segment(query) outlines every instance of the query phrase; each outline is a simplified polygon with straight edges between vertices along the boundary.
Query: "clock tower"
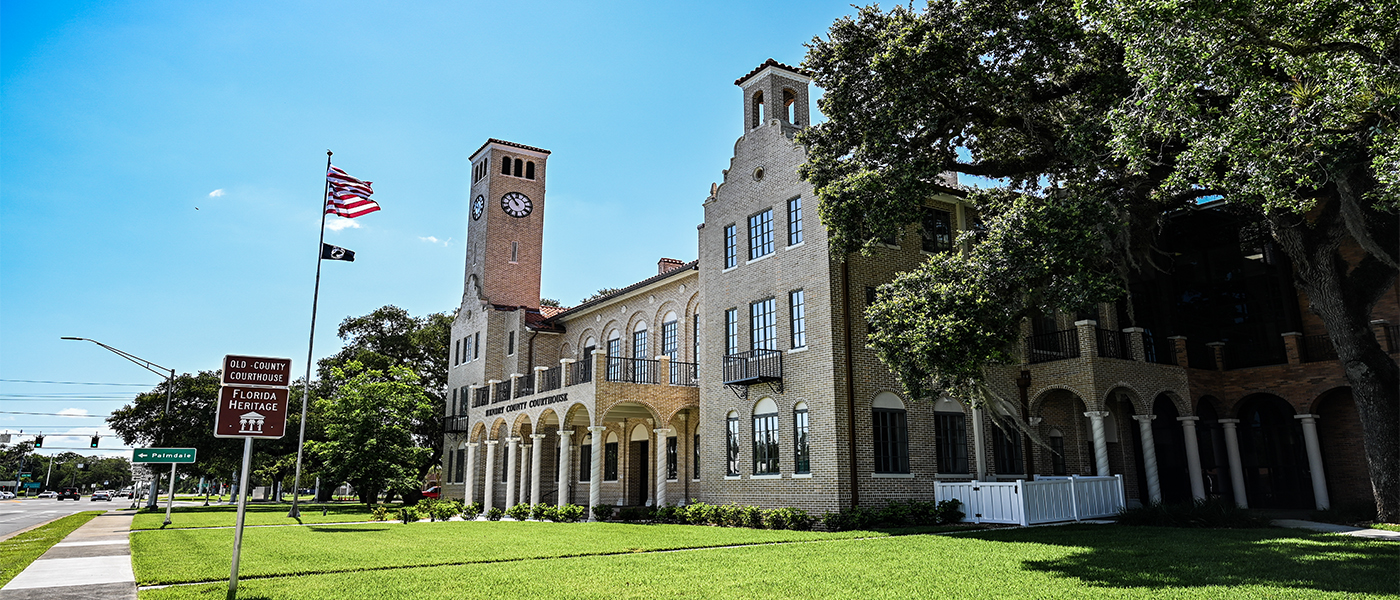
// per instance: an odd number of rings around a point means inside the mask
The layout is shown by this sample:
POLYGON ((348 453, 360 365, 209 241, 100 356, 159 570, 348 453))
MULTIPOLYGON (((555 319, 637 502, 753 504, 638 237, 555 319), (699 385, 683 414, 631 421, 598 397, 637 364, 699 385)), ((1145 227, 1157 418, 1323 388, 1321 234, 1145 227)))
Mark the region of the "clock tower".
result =
POLYGON ((548 150, 496 139, 489 139, 471 157, 470 213, 468 227, 465 277, 464 306, 474 299, 500 306, 539 308, 540 299, 541 259, 546 169, 548 150))

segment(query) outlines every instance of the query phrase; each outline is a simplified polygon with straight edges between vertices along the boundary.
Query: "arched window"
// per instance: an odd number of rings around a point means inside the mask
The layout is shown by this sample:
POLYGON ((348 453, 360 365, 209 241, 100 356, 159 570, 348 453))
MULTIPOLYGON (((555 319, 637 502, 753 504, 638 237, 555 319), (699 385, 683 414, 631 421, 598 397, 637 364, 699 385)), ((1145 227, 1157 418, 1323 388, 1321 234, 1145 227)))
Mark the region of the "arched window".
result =
POLYGON ((521 177, 522 175, 523 161, 517 157, 514 161, 514 171, 513 175, 516 177, 521 177))
POLYGON ((510 169, 511 161, 508 157, 504 157, 502 161, 501 168, 501 175, 510 175, 510 169))
POLYGON ((810 454, 808 442, 809 423, 808 406, 805 402, 798 402, 794 407, 794 473, 803 474, 810 474, 810 454))
POLYGON ((904 474, 909 472, 906 410, 902 401, 896 394, 888 392, 881 392, 872 403, 872 421, 875 450, 875 473, 904 474))
POLYGON ((779 446, 777 404, 770 398, 763 398, 754 406, 752 419, 753 423, 753 461, 754 475, 774 475, 779 474, 779 446))
POLYGON ((941 474, 963 474, 969 472, 968 455, 966 432, 966 418, 962 404, 950 398, 944 397, 935 403, 935 440, 937 452, 937 471, 941 474))
POLYGON ((622 374, 622 366, 621 361, 617 358, 622 356, 621 340, 619 331, 615 329, 609 333, 609 337, 606 348, 607 364, 607 379, 611 381, 619 381, 622 374))
POLYGON ((727 417, 726 427, 727 466, 726 475, 732 477, 737 477, 739 474, 739 418, 738 413, 731 410, 727 417))
POLYGON ((783 102, 784 120, 790 124, 795 124, 795 107, 796 95, 791 89, 783 89, 783 102))
POLYGON ((755 92, 752 98, 752 115, 751 128, 758 128, 763 122, 763 92, 760 90, 755 92))
POLYGON ((532 180, 536 178, 535 171, 535 163, 532 161, 527 161, 525 168, 525 178, 532 180))
POLYGON ((640 321, 634 327, 632 338, 632 357, 638 359, 644 359, 648 358, 648 334, 646 322, 640 321))

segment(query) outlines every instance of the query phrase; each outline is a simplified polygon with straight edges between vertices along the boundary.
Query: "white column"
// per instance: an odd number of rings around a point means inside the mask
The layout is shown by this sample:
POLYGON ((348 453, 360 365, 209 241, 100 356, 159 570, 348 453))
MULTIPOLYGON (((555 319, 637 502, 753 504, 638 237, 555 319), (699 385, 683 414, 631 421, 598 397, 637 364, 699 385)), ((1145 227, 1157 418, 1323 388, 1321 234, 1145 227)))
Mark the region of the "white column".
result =
POLYGON ((1315 414, 1300 414, 1293 417, 1302 421, 1305 445, 1308 458, 1315 501, 1317 510, 1326 510, 1331 506, 1327 488, 1316 425, 1316 420, 1320 416, 1315 414))
POLYGON ((1203 501, 1206 497, 1202 473, 1198 441, 1195 423, 1200 417, 1194 416, 1177 417, 1183 428, 1185 448, 1191 490, 1193 499, 1203 501))
POLYGON ((1134 415, 1133 419, 1138 420, 1142 447, 1142 453, 1148 489, 1149 498, 1151 502, 1158 503, 1162 501, 1158 467, 1155 452, 1155 440, 1153 436, 1152 422, 1157 415, 1134 415))
POLYGON ((1236 427, 1240 419, 1221 419, 1217 421, 1222 425, 1223 429, 1233 491, 1237 505, 1243 508, 1248 508, 1246 491, 1237 437, 1236 427))
POLYGON ((987 472, 985 455, 984 425, 983 427, 984 416, 983 409, 974 407, 972 411, 972 419, 974 442, 974 460, 976 464, 975 471, 977 480, 982 481, 987 479, 987 472))
POLYGON ((520 457, 517 480, 517 502, 522 503, 526 503, 529 499, 529 487, 530 478, 528 469, 530 465, 532 452, 530 446, 525 445, 524 438, 520 438, 520 457))
POLYGON ((560 448, 558 469, 559 477, 558 491, 556 505, 561 507, 569 503, 568 490, 572 482, 571 443, 571 430, 561 426, 558 431, 560 448))
POLYGON ((465 485, 464 494, 465 502, 469 504, 475 500, 476 464, 477 464, 476 451, 479 444, 474 442, 470 442, 466 444, 467 450, 466 456, 467 464, 465 468, 465 485))
POLYGON ((1098 476, 1110 476, 1104 418, 1110 415, 1110 411, 1090 411, 1083 414, 1090 418, 1097 471, 1098 476))
POLYGON ((589 520, 594 520, 592 511, 594 506, 602 504, 601 499, 604 455, 604 438, 606 431, 606 426, 590 426, 592 451, 588 512, 586 516, 589 520))
POLYGON ((496 448, 499 442, 498 440, 487 440, 486 460, 484 472, 484 479, 483 514, 492 507, 493 501, 495 472, 494 474, 496 448))
POLYGON ((518 451, 520 438, 516 437, 510 437, 506 439, 508 467, 506 471, 506 491, 505 508, 510 508, 516 504, 517 482, 517 477, 516 475, 519 470, 519 460, 518 451))
POLYGON ((532 443, 531 460, 531 492, 530 496, 532 505, 540 503, 541 485, 541 481, 542 445, 545 434, 536 433, 531 435, 532 443))
POLYGON ((666 450, 668 437, 672 430, 668 428, 657 428, 653 430, 656 435, 656 488, 655 492, 656 496, 655 506, 659 507, 665 504, 667 496, 667 459, 666 450))

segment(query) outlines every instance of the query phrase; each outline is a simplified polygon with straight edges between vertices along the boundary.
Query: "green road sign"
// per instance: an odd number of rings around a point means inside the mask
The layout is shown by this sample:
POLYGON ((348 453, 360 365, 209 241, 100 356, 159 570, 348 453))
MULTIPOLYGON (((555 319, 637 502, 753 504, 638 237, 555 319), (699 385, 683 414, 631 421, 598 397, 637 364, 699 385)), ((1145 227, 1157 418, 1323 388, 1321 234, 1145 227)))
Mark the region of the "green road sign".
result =
POLYGON ((19 475, 21 477, 27 477, 32 475, 32 473, 30 472, 20 472, 19 475))
POLYGON ((24 488, 32 488, 36 489, 42 486, 39 482, 28 482, 24 484, 24 488))
POLYGON ((196 449, 192 448, 138 448, 133 450, 133 463, 195 463, 196 449))

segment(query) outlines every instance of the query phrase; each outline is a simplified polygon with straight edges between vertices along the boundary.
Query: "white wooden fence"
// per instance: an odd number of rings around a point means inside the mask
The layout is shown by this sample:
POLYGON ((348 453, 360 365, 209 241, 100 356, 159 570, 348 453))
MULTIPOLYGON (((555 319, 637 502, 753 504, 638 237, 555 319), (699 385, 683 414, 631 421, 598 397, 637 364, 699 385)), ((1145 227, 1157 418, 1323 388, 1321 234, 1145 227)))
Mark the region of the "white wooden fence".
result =
POLYGON ((964 521, 976 523, 1001 523, 1025 525, 1115 516, 1124 506, 1125 498, 1121 474, 1104 477, 1044 477, 1031 481, 1017 480, 1013 482, 935 482, 935 495, 937 502, 955 498, 960 501, 965 514, 964 521))

